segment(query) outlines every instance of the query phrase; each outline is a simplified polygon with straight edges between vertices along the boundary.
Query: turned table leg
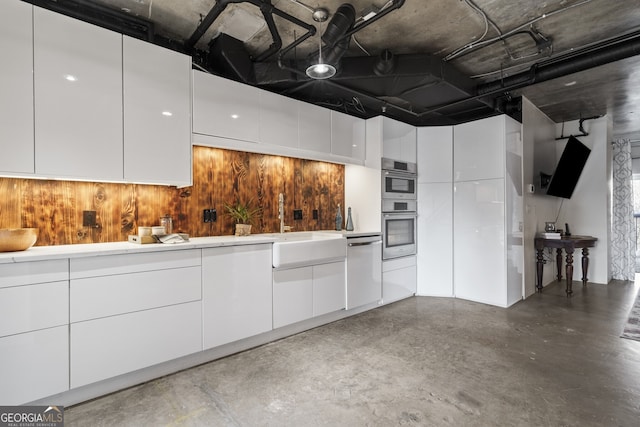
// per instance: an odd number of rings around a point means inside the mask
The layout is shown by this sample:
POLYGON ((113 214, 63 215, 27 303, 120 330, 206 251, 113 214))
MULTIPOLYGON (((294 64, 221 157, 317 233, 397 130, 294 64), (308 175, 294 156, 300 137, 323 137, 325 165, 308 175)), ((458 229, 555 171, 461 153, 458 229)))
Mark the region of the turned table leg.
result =
POLYGON ((557 276, 557 280, 560 281, 562 280, 562 249, 558 248, 556 252, 556 256, 557 276))
POLYGON ((573 256, 574 248, 566 248, 566 290, 567 296, 571 296, 572 292, 573 265, 573 256))
POLYGON ((537 248, 537 260, 536 264, 537 272, 537 285, 536 283, 537 292, 541 293, 543 288, 542 284, 543 276, 544 256, 543 254, 544 252, 544 248, 537 248))
POLYGON ((589 263, 588 253, 588 248, 583 248, 582 251, 582 278, 583 286, 587 286, 587 275, 589 263))

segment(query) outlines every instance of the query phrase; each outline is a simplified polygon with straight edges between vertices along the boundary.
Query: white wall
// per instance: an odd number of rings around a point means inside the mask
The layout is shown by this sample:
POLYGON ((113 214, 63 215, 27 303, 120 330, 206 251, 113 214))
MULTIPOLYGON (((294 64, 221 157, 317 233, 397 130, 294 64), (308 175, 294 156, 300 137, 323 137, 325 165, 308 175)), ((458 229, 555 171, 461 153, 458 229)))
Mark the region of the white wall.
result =
MULTIPOLYGON (((556 156, 555 141, 556 124, 527 99, 523 97, 523 179, 524 189, 524 294, 526 298, 535 292, 536 280, 536 252, 534 246, 534 239, 537 233, 544 230, 544 222, 555 220, 560 203, 560 199, 540 194, 539 189, 539 169, 552 168, 546 173, 553 173, 557 160, 556 156), (527 191, 530 184, 536 185, 536 193, 532 194, 527 191)), ((548 258, 544 268, 543 285, 547 285, 555 280, 555 254, 548 258)))
MULTIPOLYGON (((575 189, 571 199, 565 199, 560 210, 557 223, 558 228, 564 228, 564 224, 568 222, 572 235, 589 235, 598 238, 597 246, 589 250, 589 266, 588 277, 589 281, 602 284, 607 284, 611 278, 609 265, 610 223, 610 209, 611 161, 611 121, 607 116, 596 120, 585 121, 583 126, 589 136, 577 136, 580 141, 592 150, 575 189)), ((578 135, 579 121, 565 122, 563 131, 561 123, 556 126, 556 135, 578 135)), ((574 257, 574 275, 573 280, 581 280, 582 274, 580 263, 581 256, 577 251, 574 257)), ((560 140, 556 146, 558 159, 566 144, 566 140, 560 140)))

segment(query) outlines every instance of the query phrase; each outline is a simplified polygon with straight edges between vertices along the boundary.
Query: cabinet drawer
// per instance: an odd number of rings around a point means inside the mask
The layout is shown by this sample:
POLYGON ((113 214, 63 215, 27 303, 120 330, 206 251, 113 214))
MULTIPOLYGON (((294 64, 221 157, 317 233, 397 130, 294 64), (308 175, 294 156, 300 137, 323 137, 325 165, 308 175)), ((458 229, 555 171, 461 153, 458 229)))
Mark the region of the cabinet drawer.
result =
POLYGON ((201 265, 201 252, 198 248, 191 250, 178 250, 174 251, 119 255, 104 256, 84 258, 75 258, 70 260, 70 278, 75 279, 89 277, 103 276, 138 272, 160 270, 184 267, 197 266, 201 265))
POLYGON ((69 390, 69 345, 68 325, 54 328, 0 338, 0 401, 4 405, 19 405, 69 390))
POLYGON ((154 365, 202 350, 201 302, 194 302, 78 323, 71 325, 71 364, 71 387, 74 388, 154 365))
POLYGON ((0 265, 0 288, 26 285, 59 281, 68 280, 69 276, 69 270, 68 259, 58 260, 31 262, 4 264, 0 265))
POLYGON ((27 332, 57 326, 69 324, 69 314, 68 282, 59 282, 15 287, 0 289, 0 337, 3 336, 27 332))
POLYGON ((201 300, 201 271, 199 266, 173 269, 96 277, 71 280, 70 287, 70 314, 71 322, 75 322, 177 304, 192 301, 201 300))

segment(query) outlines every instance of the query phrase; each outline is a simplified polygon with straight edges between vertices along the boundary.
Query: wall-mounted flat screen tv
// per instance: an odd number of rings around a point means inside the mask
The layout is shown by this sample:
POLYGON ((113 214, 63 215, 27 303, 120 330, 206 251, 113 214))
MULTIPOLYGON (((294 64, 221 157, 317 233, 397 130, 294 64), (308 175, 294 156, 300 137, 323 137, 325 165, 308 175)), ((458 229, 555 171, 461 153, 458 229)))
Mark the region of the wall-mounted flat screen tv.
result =
POLYGON ((590 154, 591 150, 576 138, 574 136, 570 136, 550 181, 547 190, 545 194, 569 199, 572 195, 588 158, 590 154))

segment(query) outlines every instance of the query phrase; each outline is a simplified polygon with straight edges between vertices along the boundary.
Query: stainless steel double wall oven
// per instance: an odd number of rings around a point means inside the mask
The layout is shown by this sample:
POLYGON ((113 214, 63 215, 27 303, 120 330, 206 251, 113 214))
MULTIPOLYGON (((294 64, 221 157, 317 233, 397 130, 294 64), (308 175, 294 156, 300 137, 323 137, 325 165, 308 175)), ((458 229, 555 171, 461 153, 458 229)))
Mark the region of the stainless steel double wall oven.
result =
POLYGON ((383 259, 391 259, 415 254, 417 249, 416 239, 417 235, 416 229, 417 225, 417 172, 415 163, 405 162, 384 158, 382 158, 382 205, 383 259))

